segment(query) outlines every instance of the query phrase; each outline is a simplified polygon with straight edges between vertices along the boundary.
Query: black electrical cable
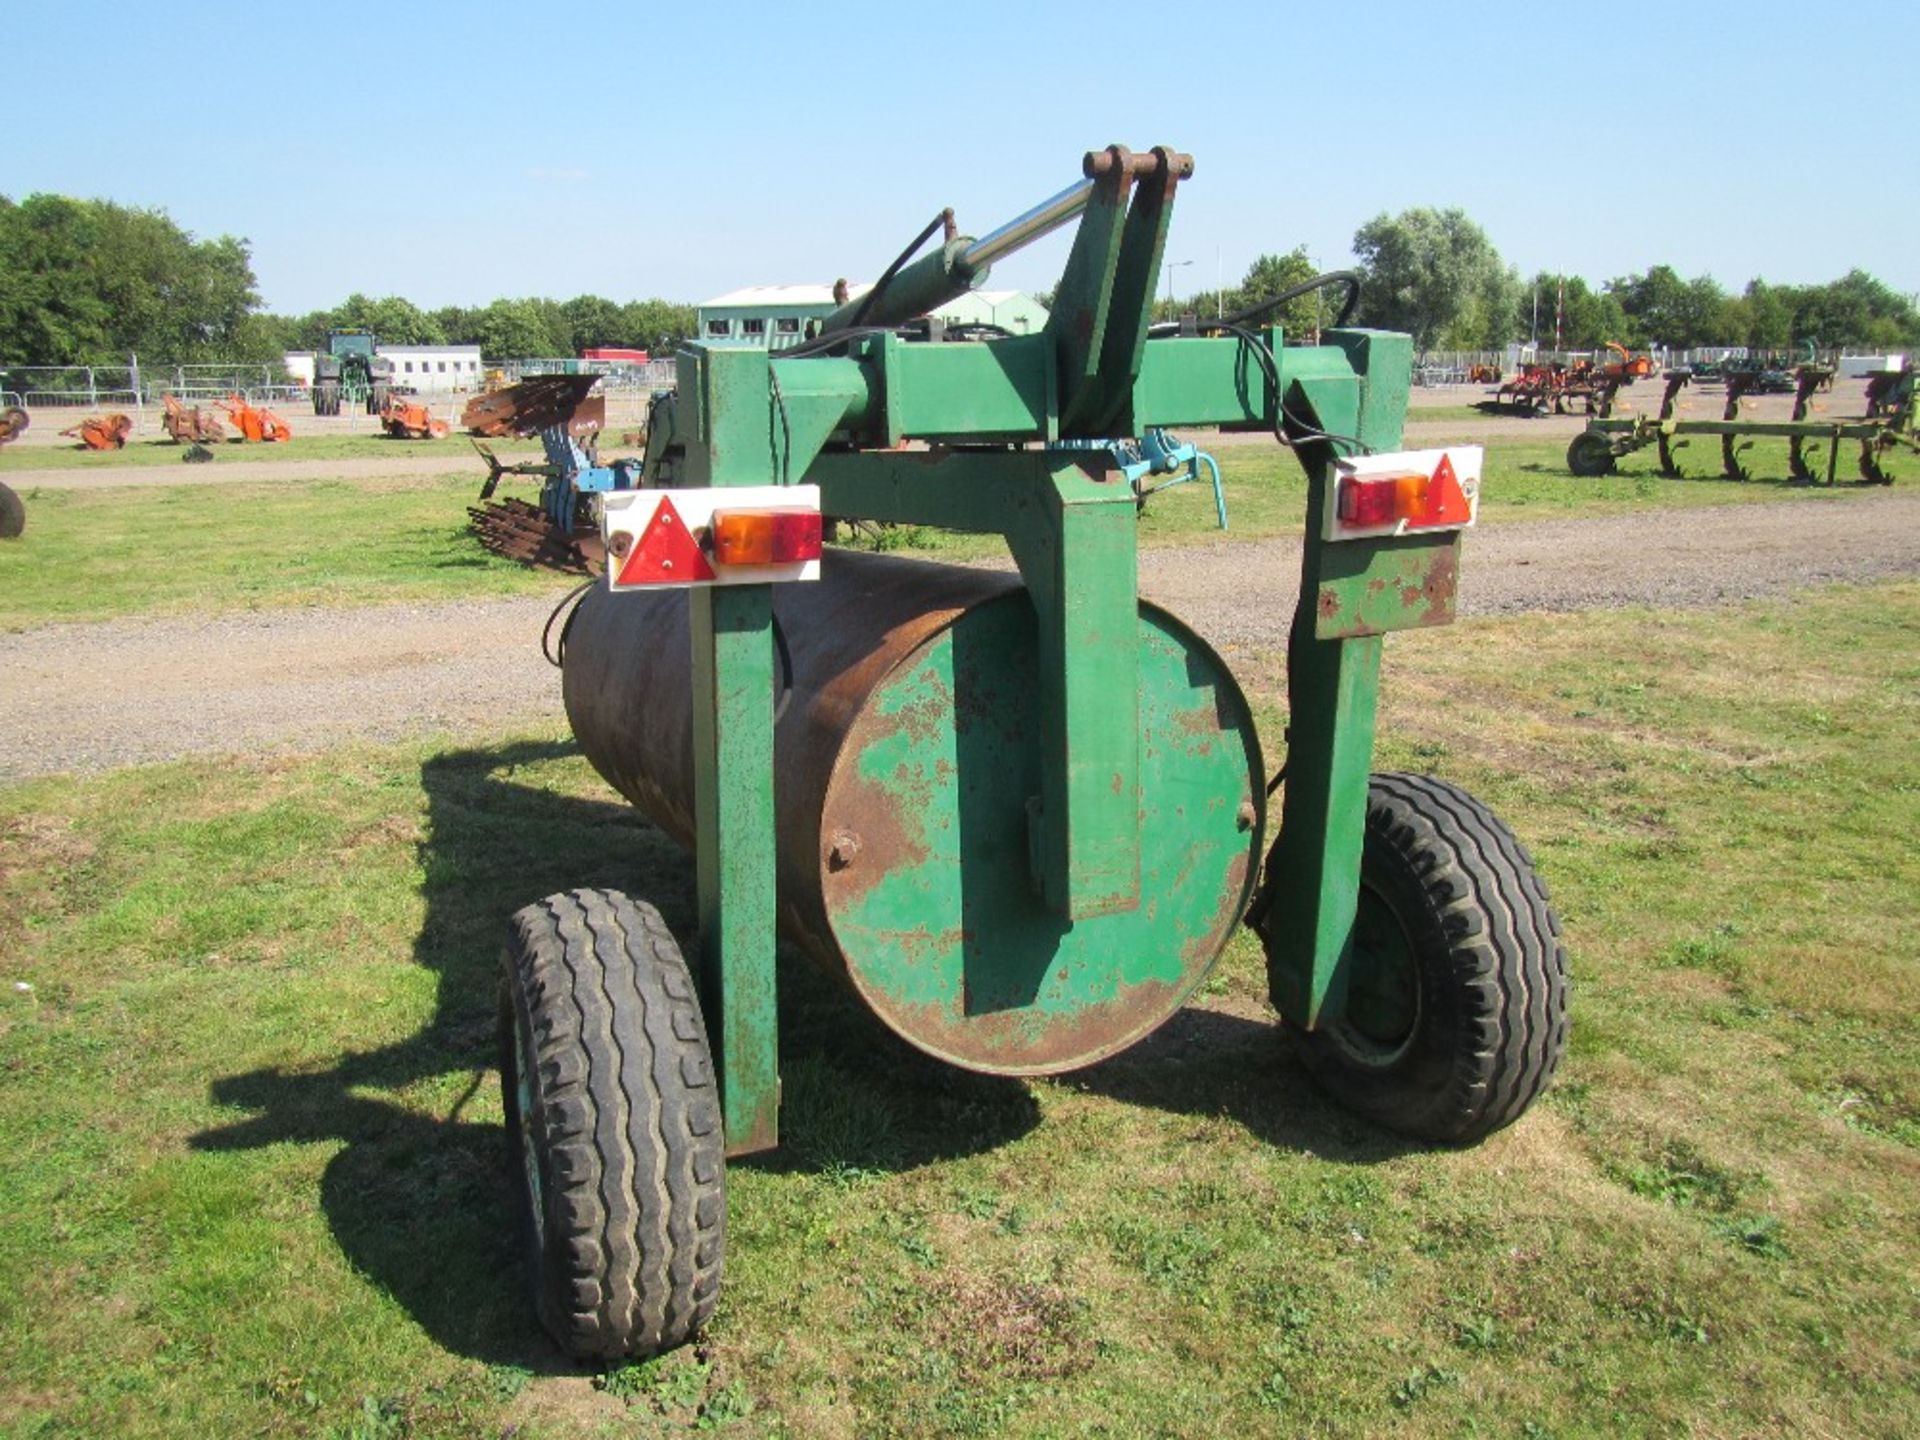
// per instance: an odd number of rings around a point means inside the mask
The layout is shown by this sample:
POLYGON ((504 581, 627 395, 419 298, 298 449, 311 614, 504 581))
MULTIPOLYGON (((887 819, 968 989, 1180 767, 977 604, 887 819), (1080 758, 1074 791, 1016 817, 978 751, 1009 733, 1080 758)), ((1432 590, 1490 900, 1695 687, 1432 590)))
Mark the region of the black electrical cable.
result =
MULTIPOLYGON (((1224 318, 1194 317, 1195 330, 1207 332, 1243 327, 1294 299, 1335 284, 1343 284, 1348 294, 1330 328, 1338 328, 1347 324, 1358 304, 1361 282, 1357 272, 1335 271, 1321 274, 1224 318)), ((1149 335, 1155 337, 1180 333, 1181 321, 1159 322, 1148 330, 1149 335)))
POLYGON ((566 594, 550 613, 542 632, 541 645, 543 655, 554 668, 563 668, 567 637, 578 609, 578 602, 591 587, 597 583, 599 577, 591 577, 580 584, 566 594), (574 606, 561 628, 557 646, 549 646, 554 622, 569 605, 574 606))
POLYGON ((958 338, 968 339, 979 338, 991 338, 996 339, 1017 338, 1014 332, 1002 326, 988 322, 969 322, 962 324, 949 326, 946 333, 949 339, 958 338))
POLYGON ((1224 319, 1209 321, 1202 319, 1198 322, 1201 329, 1222 328, 1248 324, 1294 299, 1335 284, 1343 284, 1347 290, 1347 296, 1331 327, 1338 328, 1347 324, 1358 304, 1361 283, 1359 275, 1351 270, 1321 273, 1309 280, 1288 288, 1224 319))
POLYGON ((784 631, 779 622, 778 616, 771 616, 774 642, 782 673, 782 683, 773 710, 773 721, 777 725, 786 711, 792 698, 794 687, 794 667, 791 653, 784 631))
POLYGON ((859 326, 873 303, 888 287, 897 275, 934 233, 952 221, 952 209, 942 209, 894 260, 863 296, 849 322, 849 326, 859 326))
POLYGON ((898 333, 895 326, 861 326, 843 328, 822 333, 785 348, 772 352, 773 359, 795 359, 823 353, 865 336, 898 333))
POLYGON ((770 389, 774 399, 782 433, 782 443, 780 448, 781 466, 781 484, 791 484, 790 470, 792 441, 791 426, 777 369, 770 364, 768 371, 770 389))
POLYGON ((1351 453, 1371 454, 1371 447, 1357 437, 1327 431, 1311 424, 1288 408, 1275 361, 1262 338, 1252 331, 1238 325, 1226 323, 1221 326, 1237 338, 1255 357, 1276 397, 1275 435, 1280 442, 1291 447, 1301 440, 1321 440, 1333 445, 1347 447, 1351 453))

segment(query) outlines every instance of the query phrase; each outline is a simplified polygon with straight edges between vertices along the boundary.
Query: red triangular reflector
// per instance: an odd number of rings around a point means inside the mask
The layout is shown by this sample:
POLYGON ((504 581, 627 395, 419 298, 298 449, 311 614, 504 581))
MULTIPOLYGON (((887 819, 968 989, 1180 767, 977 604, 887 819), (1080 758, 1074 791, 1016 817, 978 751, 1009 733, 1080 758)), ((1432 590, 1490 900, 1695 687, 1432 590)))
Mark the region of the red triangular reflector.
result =
POLYGON ((1425 515, 1409 521, 1409 528, 1433 527, 1469 524, 1472 518, 1471 509, 1448 455, 1444 454, 1432 475, 1425 515))
POLYGON ((652 516, 639 534, 620 571, 617 582, 622 585, 673 584, 715 580, 716 573, 668 496, 662 495, 652 516))

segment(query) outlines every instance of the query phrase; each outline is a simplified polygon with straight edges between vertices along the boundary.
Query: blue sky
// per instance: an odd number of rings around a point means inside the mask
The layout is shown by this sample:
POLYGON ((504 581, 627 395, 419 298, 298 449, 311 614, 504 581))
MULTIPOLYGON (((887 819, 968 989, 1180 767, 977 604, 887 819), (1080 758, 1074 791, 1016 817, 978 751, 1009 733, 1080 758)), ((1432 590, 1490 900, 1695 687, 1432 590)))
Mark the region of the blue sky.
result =
MULTIPOLYGON (((1456 4, 833 4, 197 4, 14 3, 3 5, 10 59, 0 86, 0 194, 51 191, 163 208, 195 234, 245 236, 269 308, 303 313, 360 290, 434 306, 525 294, 700 299, 740 285, 871 277, 941 205, 954 205, 963 230, 979 234, 1074 180, 1082 151, 1108 143, 1171 144, 1196 156, 1196 177, 1182 189, 1169 251, 1179 292, 1235 280, 1257 254, 1304 244, 1323 265, 1342 263, 1359 224, 1411 205, 1462 206, 1520 271, 1562 270, 1598 281, 1663 262, 1725 283, 1825 281, 1857 264, 1903 292, 1920 291, 1920 89, 1912 80, 1920 4, 1867 0, 1832 9, 1785 3, 1503 7, 1456 4)), ((1060 237, 999 267, 994 286, 1050 286, 1065 252, 1060 237)))

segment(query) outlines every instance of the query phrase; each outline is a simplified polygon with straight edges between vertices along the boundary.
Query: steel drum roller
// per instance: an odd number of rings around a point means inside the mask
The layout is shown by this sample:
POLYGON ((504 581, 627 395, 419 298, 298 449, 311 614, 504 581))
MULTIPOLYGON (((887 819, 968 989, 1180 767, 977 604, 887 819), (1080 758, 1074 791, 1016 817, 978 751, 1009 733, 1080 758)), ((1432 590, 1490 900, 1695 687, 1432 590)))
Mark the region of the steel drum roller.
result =
MULTIPOLYGON (((821 582, 776 586, 775 612, 792 658, 791 693, 775 732, 780 920, 787 934, 850 986, 884 1023, 918 1048, 970 1070, 1036 1075, 1074 1069, 1125 1048, 1169 1017, 1204 978, 1244 912, 1256 870, 1264 797, 1258 741, 1245 699, 1223 662, 1199 637, 1155 605, 1139 605, 1140 905, 1068 924, 1041 903, 1029 861, 1029 799, 1041 793, 1037 620, 1015 575, 835 550, 825 560, 821 582)), ((684 845, 694 837, 688 604, 685 591, 613 594, 596 586, 572 618, 564 655, 564 697, 572 727, 591 763, 626 798, 684 845)))

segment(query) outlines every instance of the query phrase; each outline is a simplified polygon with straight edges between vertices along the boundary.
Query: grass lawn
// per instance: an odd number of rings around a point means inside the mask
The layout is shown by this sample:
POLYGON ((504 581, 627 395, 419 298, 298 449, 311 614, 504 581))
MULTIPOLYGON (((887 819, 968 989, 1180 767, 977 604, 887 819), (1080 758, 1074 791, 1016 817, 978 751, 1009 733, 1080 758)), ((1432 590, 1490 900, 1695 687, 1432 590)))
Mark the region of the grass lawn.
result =
POLYGON ((28 526, 22 538, 0 545, 0 631, 53 621, 105 619, 123 615, 218 614, 259 608, 543 593, 567 588, 568 577, 536 573, 483 551, 467 526, 466 505, 474 504, 484 472, 446 476, 98 490, 32 490, 27 492, 28 526))
MULTIPOLYGON (((0 631, 56 620, 102 619, 131 614, 222 613, 274 606, 441 599, 550 591, 561 583, 488 556, 467 531, 465 510, 477 494, 483 471, 449 448, 447 476, 87 490, 28 489, 26 535, 0 546, 0 631)), ((1486 522, 1607 515, 1660 507, 1793 499, 1808 503, 1843 503, 1861 489, 1792 487, 1783 481, 1666 480, 1653 473, 1651 457, 1633 457, 1616 476, 1576 481, 1564 470, 1564 441, 1533 441, 1490 447, 1481 510, 1486 522)), ((1220 449, 1233 540, 1298 534, 1304 516, 1305 480, 1297 461, 1277 447, 1239 446, 1220 449)), ((1139 528, 1143 545, 1176 544, 1218 536, 1210 485, 1179 485, 1150 501, 1139 528)), ((999 538, 905 527, 885 534, 887 546, 958 559, 1004 553, 999 538)), ((1783 441, 1777 471, 1756 459, 1760 475, 1786 476, 1783 441)), ((314 441, 382 446, 390 455, 394 441, 314 441)), ((524 481, 502 492, 532 496, 535 487, 524 481)))
MULTIPOLYGON (((796 960, 782 977, 786 1149, 731 1171, 728 1289, 700 1347, 598 1376, 568 1368, 541 1338, 521 1295, 493 1059, 494 973, 506 914, 551 889, 613 883, 653 897, 686 935, 691 866, 607 792, 559 734, 518 735, 482 749, 348 748, 303 759, 180 763, 0 790, 0 1435, 577 1436, 730 1428, 741 1435, 1913 1435, 1920 1412, 1920 971, 1913 832, 1920 584, 1835 589, 1725 612, 1619 612, 1477 621, 1391 643, 1381 764, 1438 771, 1481 793, 1530 841, 1564 914, 1576 981, 1573 1042, 1555 1090, 1519 1125, 1470 1152, 1415 1147, 1343 1115, 1316 1094, 1264 1007, 1258 949, 1237 939, 1201 1000, 1140 1049, 1082 1074, 1033 1084, 966 1077, 909 1054, 796 960)), ((1256 653, 1240 667, 1277 753, 1280 657, 1256 653)))
MULTIPOLYGON (((227 424, 229 440, 208 444, 215 454, 214 467, 227 460, 262 461, 380 459, 445 453, 450 468, 476 463, 466 440, 457 434, 436 442, 394 439, 382 433, 300 435, 301 414, 280 410, 296 432, 289 440, 277 443, 243 443, 232 439, 234 428, 227 424)), ((0 480, 11 470, 52 469, 108 473, 121 467, 181 466, 184 447, 170 439, 148 437, 132 440, 118 451, 89 451, 76 444, 17 446, 5 450, 5 464, 0 466, 0 480)), ((510 441, 494 448, 536 454, 538 446, 510 441)), ((224 411, 213 407, 225 426, 224 411)))

